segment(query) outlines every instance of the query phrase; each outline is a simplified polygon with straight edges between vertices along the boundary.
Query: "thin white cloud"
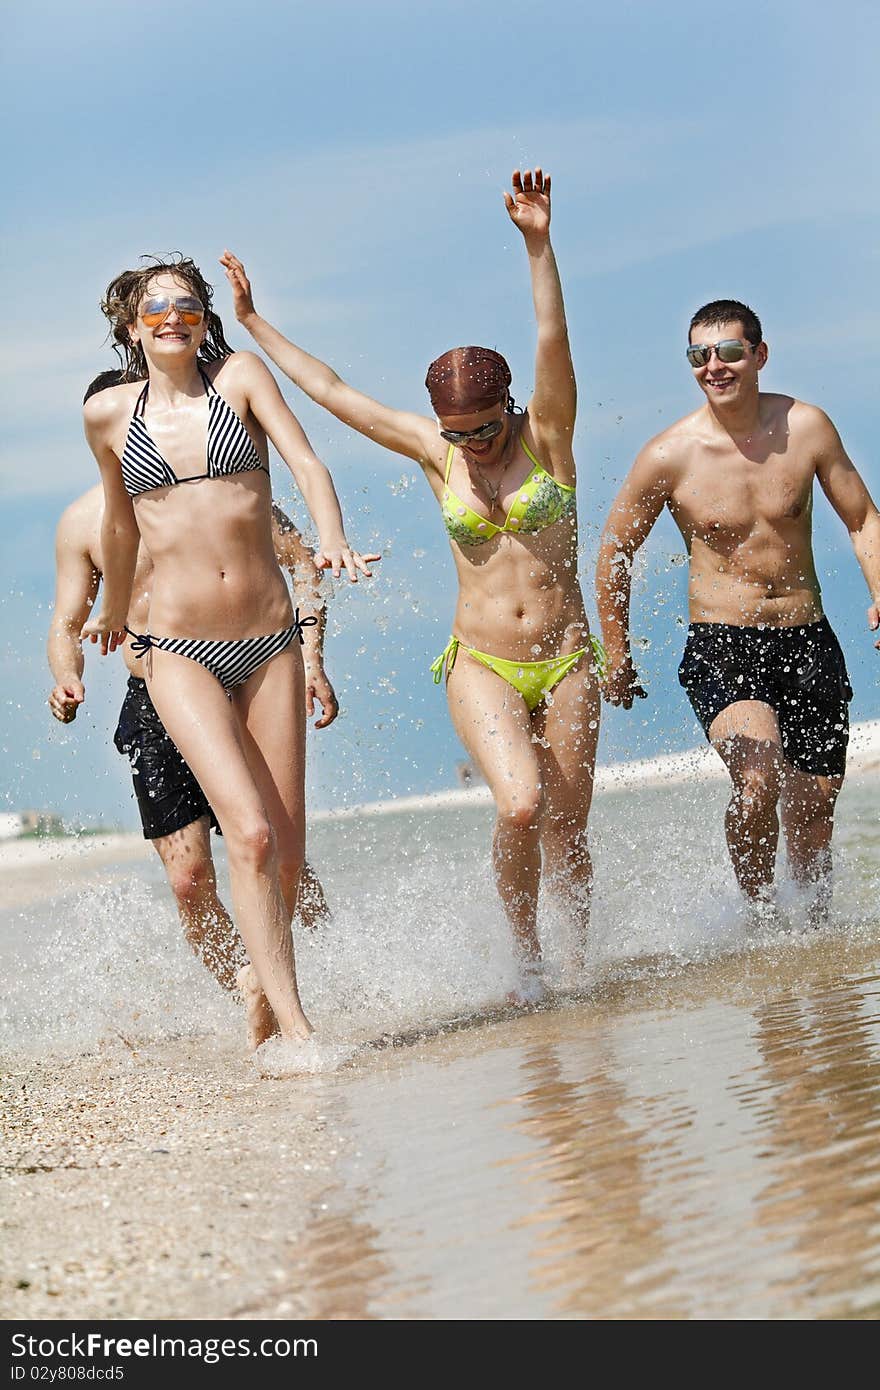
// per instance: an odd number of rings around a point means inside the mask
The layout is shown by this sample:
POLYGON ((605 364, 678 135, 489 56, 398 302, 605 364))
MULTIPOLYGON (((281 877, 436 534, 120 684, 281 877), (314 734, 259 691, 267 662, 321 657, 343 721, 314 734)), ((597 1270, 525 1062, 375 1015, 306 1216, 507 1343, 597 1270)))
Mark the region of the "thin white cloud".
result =
MULTIPOLYGON (((876 198, 868 180, 855 181, 845 161, 821 184, 805 176, 810 152, 794 152, 784 168, 774 161, 752 168, 753 147, 743 148, 741 169, 729 157, 722 178, 700 166, 709 138, 702 120, 633 118, 543 122, 529 125, 527 140, 502 127, 485 127, 422 140, 368 141, 312 156, 271 157, 257 165, 207 167, 186 191, 175 190, 173 220, 166 205, 101 207, 83 217, 70 214, 61 243, 54 228, 27 226, 12 260, 23 268, 51 255, 57 283, 71 283, 75 290, 52 308, 51 332, 32 312, 32 277, 21 273, 9 288, 8 320, 17 324, 15 352, 5 349, 8 429, 37 465, 24 475, 12 465, 6 483, 13 492, 54 491, 80 447, 79 399, 90 376, 116 359, 101 345, 105 328, 95 305, 107 278, 145 246, 160 250, 170 243, 193 251, 209 273, 225 241, 249 259, 264 311, 320 345, 343 367, 367 342, 397 391, 412 376, 411 357, 426 350, 416 322, 408 344, 397 344, 383 331, 384 305, 411 301, 431 312, 467 301, 508 277, 517 234, 505 223, 499 194, 513 164, 540 157, 556 174, 559 233, 570 302, 576 282, 706 247, 734 231, 760 254, 760 232, 794 221, 862 210, 876 198), (748 163, 748 193, 741 192, 748 163)), ((226 309, 225 289, 218 266, 218 304, 226 309)))

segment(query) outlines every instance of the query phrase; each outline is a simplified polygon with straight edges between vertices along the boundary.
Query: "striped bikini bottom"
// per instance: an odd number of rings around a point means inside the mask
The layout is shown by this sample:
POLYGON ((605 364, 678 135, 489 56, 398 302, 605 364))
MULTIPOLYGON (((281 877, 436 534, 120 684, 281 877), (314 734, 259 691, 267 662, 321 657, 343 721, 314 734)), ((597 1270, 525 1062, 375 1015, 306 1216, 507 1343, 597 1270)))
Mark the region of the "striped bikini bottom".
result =
POLYGON ((171 637, 156 637, 149 634, 136 634, 126 627, 126 631, 132 639, 131 650, 136 657, 144 657, 151 648, 182 655, 201 664, 228 690, 245 682, 259 667, 284 650, 297 638, 303 644, 302 628, 317 623, 315 615, 300 618, 297 608, 292 626, 281 631, 263 636, 222 641, 171 637))

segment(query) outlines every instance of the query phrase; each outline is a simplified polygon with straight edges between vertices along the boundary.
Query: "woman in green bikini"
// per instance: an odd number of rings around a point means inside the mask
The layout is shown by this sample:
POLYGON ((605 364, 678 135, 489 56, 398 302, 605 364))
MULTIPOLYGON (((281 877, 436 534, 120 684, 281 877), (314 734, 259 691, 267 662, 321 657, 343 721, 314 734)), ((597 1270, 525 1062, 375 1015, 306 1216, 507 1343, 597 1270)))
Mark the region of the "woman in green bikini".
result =
POLYGON ((446 352, 429 367, 426 382, 436 419, 390 409, 344 383, 331 368, 291 343, 256 313, 242 262, 228 252, 221 258, 233 291, 237 317, 272 361, 318 404, 377 443, 419 463, 436 497, 451 541, 460 588, 452 638, 431 669, 438 684, 445 670, 449 708, 456 732, 492 790, 498 812, 492 855, 498 890, 515 936, 522 967, 521 1002, 538 998, 542 989, 537 914, 541 877, 572 918, 582 945, 588 923, 592 871, 586 833, 601 709, 596 675, 600 645, 591 637, 578 580, 573 436, 577 396, 560 282, 550 238, 550 177, 538 169, 513 175, 513 191, 504 193, 508 214, 523 236, 529 260, 538 334, 534 393, 525 413, 514 413, 507 362, 490 348, 464 347, 446 352))

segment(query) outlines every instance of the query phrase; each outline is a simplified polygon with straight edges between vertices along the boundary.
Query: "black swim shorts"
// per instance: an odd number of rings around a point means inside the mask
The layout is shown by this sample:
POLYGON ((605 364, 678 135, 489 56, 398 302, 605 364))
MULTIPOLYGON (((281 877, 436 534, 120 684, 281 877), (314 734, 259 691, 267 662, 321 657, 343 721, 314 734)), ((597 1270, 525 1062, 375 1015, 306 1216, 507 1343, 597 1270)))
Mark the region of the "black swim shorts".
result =
POLYGON ((153 840, 169 835, 206 815, 210 816, 212 825, 217 828, 217 821, 196 778, 167 733, 151 700, 145 680, 129 675, 127 692, 122 706, 114 740, 117 750, 128 756, 145 839, 153 840))
POLYGON ((849 731, 848 703, 853 696, 841 647, 826 618, 798 627, 750 627, 697 623, 691 625, 678 675, 708 739, 711 723, 730 704, 747 699, 770 705, 777 715, 785 758, 792 767, 812 775, 835 776, 844 775, 849 731))

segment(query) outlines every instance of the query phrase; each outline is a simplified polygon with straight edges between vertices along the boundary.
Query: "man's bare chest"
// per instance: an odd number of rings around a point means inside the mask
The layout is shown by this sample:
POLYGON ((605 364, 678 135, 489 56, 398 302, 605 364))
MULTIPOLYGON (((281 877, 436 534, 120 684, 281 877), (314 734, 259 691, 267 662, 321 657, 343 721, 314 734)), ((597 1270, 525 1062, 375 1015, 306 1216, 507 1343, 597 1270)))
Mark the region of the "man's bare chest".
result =
POLYGON ((758 462, 733 455, 698 460, 688 469, 670 499, 669 509, 682 530, 691 535, 705 535, 707 539, 720 533, 738 537, 768 527, 777 531, 808 524, 815 470, 811 461, 793 461, 791 457, 772 454, 758 462))

